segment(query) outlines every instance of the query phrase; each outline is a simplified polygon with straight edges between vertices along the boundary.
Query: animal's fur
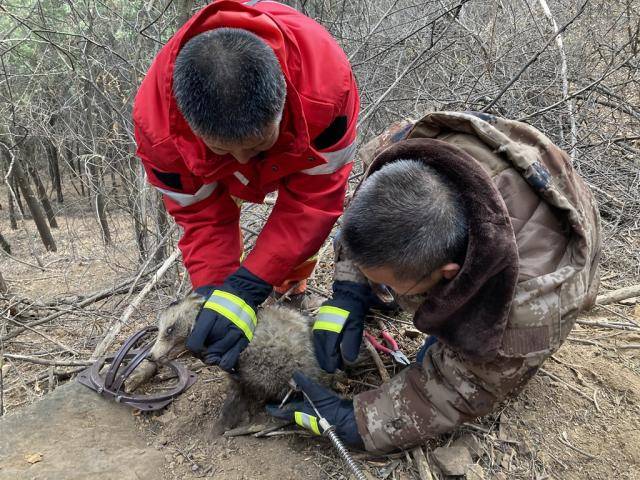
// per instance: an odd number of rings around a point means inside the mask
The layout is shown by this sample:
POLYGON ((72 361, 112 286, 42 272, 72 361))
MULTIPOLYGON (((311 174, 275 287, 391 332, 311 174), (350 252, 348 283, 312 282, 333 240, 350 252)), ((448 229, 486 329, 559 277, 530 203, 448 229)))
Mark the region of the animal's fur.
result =
MULTIPOLYGON (((330 384, 332 377, 321 369, 315 357, 312 340, 312 319, 295 310, 281 306, 268 306, 258 311, 258 320, 253 339, 245 350, 241 353, 235 374, 231 375, 231 387, 219 418, 218 433, 237 425, 241 419, 244 412, 255 413, 267 403, 281 401, 288 390, 288 381, 296 370, 300 370, 311 378, 324 384, 330 384)), ((152 376, 155 371, 155 363, 163 363, 175 347, 184 348, 185 340, 192 329, 198 312, 204 299, 196 294, 192 294, 181 301, 167 307, 158 318, 159 335, 150 353, 150 365, 141 365, 130 379, 128 383, 130 390, 152 376)))

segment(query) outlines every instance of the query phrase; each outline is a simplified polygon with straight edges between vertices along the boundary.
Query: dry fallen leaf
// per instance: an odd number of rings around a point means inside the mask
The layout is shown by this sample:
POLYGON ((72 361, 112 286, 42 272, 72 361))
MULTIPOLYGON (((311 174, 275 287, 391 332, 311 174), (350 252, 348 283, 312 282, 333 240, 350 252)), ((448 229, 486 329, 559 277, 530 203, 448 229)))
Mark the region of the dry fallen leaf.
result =
POLYGON ((25 455, 25 459, 28 463, 33 464, 40 462, 43 458, 43 455, 40 453, 31 453, 33 454, 29 454, 25 455))
POLYGON ((633 314, 636 320, 640 320, 640 303, 639 303, 635 306, 633 314))

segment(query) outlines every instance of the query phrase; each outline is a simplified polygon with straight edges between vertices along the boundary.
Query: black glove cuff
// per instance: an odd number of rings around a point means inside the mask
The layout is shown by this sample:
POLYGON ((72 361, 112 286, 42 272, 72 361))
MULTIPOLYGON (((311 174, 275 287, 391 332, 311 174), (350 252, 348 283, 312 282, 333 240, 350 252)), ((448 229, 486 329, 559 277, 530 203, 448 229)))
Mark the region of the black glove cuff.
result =
POLYGON ((356 302, 364 313, 370 308, 372 297, 372 291, 369 284, 346 281, 337 281, 333 283, 333 300, 343 300, 352 305, 356 302))
POLYGON ((228 277, 224 283, 224 288, 233 292, 255 308, 266 300, 273 288, 270 284, 261 279, 242 266, 238 270, 228 277))
POLYGON ((351 447, 352 447, 364 450, 364 442, 358 431, 353 401, 349 400, 341 400, 341 407, 347 412, 345 416, 341 418, 336 427, 336 432, 345 443, 351 447))
POLYGON ((195 293, 207 299, 216 288, 219 288, 215 286, 202 286, 195 289, 194 292, 195 293))

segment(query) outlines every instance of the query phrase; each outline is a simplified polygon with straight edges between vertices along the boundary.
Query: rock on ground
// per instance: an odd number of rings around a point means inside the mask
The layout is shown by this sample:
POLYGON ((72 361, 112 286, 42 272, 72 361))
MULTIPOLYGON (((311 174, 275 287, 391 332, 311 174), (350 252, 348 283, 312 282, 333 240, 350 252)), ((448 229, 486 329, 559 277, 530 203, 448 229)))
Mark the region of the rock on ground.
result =
POLYGON ((432 454, 436 463, 445 475, 457 476, 461 476, 466 474, 469 467, 473 462, 469 450, 465 447, 439 447, 434 450, 432 454))
POLYGON ((0 420, 0 480, 28 479, 33 480, 78 480, 82 479, 121 480, 154 480, 160 478, 164 459, 162 454, 148 445, 138 432, 131 409, 108 401, 81 385, 71 382, 61 387, 38 402, 21 411, 0 420))

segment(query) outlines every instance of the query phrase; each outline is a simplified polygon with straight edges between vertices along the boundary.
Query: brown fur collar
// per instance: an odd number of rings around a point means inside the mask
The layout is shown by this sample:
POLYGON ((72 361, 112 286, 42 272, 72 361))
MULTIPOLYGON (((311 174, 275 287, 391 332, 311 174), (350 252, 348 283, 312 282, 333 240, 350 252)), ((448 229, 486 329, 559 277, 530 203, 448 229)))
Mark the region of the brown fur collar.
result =
POLYGON ((419 159, 436 169, 458 187, 466 207, 469 221, 468 244, 465 260, 458 275, 450 281, 441 283, 428 292, 428 297, 415 314, 414 321, 417 328, 426 333, 434 335, 441 341, 466 357, 478 360, 489 360, 495 356, 500 345, 507 322, 518 274, 518 256, 513 229, 503 200, 488 175, 472 157, 458 148, 439 140, 419 138, 400 141, 382 152, 374 161, 367 172, 367 176, 389 162, 399 159, 419 159))

